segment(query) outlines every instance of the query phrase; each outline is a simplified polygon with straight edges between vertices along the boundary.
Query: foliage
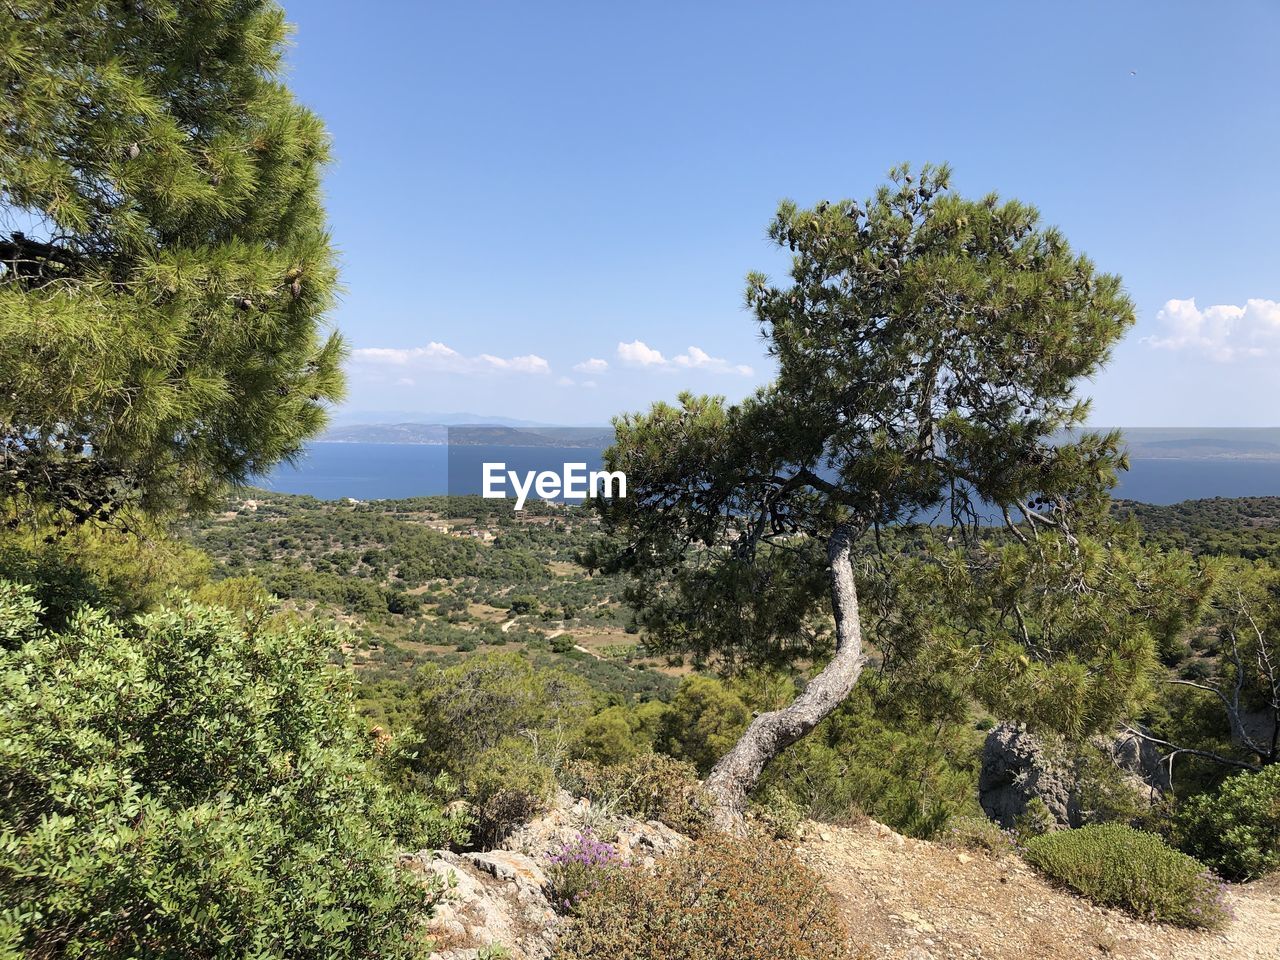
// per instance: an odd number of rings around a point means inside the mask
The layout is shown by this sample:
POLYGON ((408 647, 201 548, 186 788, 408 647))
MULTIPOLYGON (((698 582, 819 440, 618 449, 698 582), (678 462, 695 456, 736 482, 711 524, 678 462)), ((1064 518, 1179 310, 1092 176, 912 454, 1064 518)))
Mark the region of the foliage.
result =
POLYGON ((702 775, 706 774, 718 759, 732 747, 751 719, 749 709, 734 692, 714 678, 693 674, 682 680, 660 725, 657 741, 658 748, 671 756, 692 763, 702 775))
POLYGON ((1271 764, 1258 773, 1242 773, 1226 780, 1216 792, 1200 795, 1185 802, 1177 811, 1174 832, 1179 846, 1229 879, 1237 881, 1251 880, 1280 868, 1280 764, 1271 764))
POLYGON ((1040 870, 1099 904, 1124 907, 1142 918, 1195 927, 1216 927, 1230 918, 1222 886, 1202 863, 1165 845, 1158 837, 1114 822, 1048 833, 1027 840, 1023 846, 1027 859, 1040 870))
POLYGON ((32 956, 391 957, 414 953, 422 913, 435 896, 395 868, 394 806, 367 764, 365 744, 354 728, 346 679, 326 666, 333 637, 317 629, 247 630, 228 612, 187 604, 149 614, 128 626, 87 607, 58 633, 42 629, 30 589, 0 581, 0 846, 0 949, 32 956))
POLYGON ((175 504, 209 504, 223 483, 238 482, 295 453, 324 423, 324 404, 342 396, 342 341, 321 331, 321 318, 334 302, 337 271, 321 205, 320 182, 329 144, 320 119, 296 102, 280 78, 287 29, 280 6, 270 0, 213 3, 172 0, 106 7, 92 0, 16 0, 0 31, 0 113, 6 134, 0 147, 0 213, 16 229, 0 246, 0 464, 0 495, 82 521, 111 516, 126 502, 152 510, 175 504))
POLYGON ((976 789, 977 757, 980 742, 973 730, 941 709, 925 711, 926 699, 921 693, 869 676, 838 709, 820 723, 812 734, 784 751, 765 774, 763 789, 779 789, 801 806, 808 817, 823 821, 843 821, 855 813, 865 813, 911 836, 932 837, 955 814, 971 810, 976 789))
POLYGON ((1083 422, 1086 407, 1073 399, 1075 383, 1095 370, 1134 316, 1117 277, 1097 274, 1088 259, 1072 252, 1058 230, 1041 228, 1035 209, 1016 202, 964 199, 950 192, 948 170, 925 168, 917 181, 902 168, 870 200, 823 203, 808 211, 784 202, 770 228, 771 239, 794 252, 790 286, 771 286, 761 275, 749 278, 747 296, 779 368, 778 380, 737 406, 692 396, 617 420, 618 440, 606 456, 611 469, 625 469, 633 482, 630 498, 600 505, 622 543, 609 562, 638 576, 631 596, 658 642, 702 655, 761 658, 804 655, 825 642, 807 628, 825 586, 826 539, 837 524, 847 523, 858 533, 924 516, 971 517, 977 501, 1021 510, 1036 526, 1057 527, 1064 516, 1099 504, 1119 458, 1116 435, 1083 434, 1061 444, 1061 430, 1083 422))
POLYGON ((605 876, 619 867, 618 855, 613 846, 594 837, 590 831, 583 831, 570 843, 562 843, 559 850, 550 856, 546 872, 549 884, 549 898, 554 908, 563 913, 574 913, 584 898, 599 888, 605 876))
POLYGON ((82 604, 97 607, 123 617, 155 608, 172 590, 196 590, 206 583, 211 563, 205 554, 142 519, 129 531, 114 525, 85 524, 63 531, 45 525, 24 523, 0 534, 0 578, 30 585, 43 610, 43 623, 56 629, 64 628, 72 615, 82 604))
POLYGON ((560 951, 565 960, 838 960, 848 957, 847 934, 821 881, 784 846, 757 838, 742 840, 719 835, 662 858, 652 875, 642 870, 624 871, 605 879, 598 890, 584 899, 562 937, 560 951))
POLYGON ((635 706, 615 705, 598 712, 585 722, 579 742, 578 753, 582 758, 592 760, 603 765, 618 764, 653 750, 670 709, 668 705, 659 701, 648 701, 635 706))
POLYGON ((482 833, 493 839, 537 811, 554 788, 556 770, 565 762, 593 703, 589 688, 577 678, 557 670, 538 667, 519 654, 487 654, 451 667, 425 666, 417 677, 411 745, 404 753, 406 773, 418 781, 444 772, 459 780, 466 796, 480 808, 482 833))
POLYGON ((761 797, 750 807, 750 813, 768 832, 773 838, 781 840, 794 839, 799 835, 801 823, 805 818, 806 811, 794 798, 783 789, 775 785, 771 785, 760 791, 761 797))
POLYGON ((606 804, 618 812, 643 820, 656 819, 689 836, 698 836, 707 831, 710 824, 709 802, 702 794, 696 771, 689 764, 658 753, 645 753, 620 764, 601 766, 585 760, 574 764, 567 770, 566 785, 575 792, 595 802, 606 804))
POLYGON ((1014 818, 1013 833, 1018 842, 1023 843, 1030 839, 1046 835, 1057 829, 1057 822, 1043 799, 1038 796, 1033 796, 1027 802, 1023 811, 1014 818))
POLYGON ((1280 497, 1256 497, 1226 498, 1216 497, 1165 505, 1144 504, 1126 500, 1116 500, 1113 507, 1115 513, 1135 519, 1148 540, 1166 549, 1186 550, 1197 556, 1237 557, 1252 560, 1280 560, 1280 497))
MULTIPOLYGON (((1016 544, 1012 556, 996 556, 998 569, 1016 568, 1020 549, 1036 578, 995 577, 1017 596, 986 595, 987 609, 976 631, 960 614, 924 634, 1000 678, 986 692, 1015 691, 1017 708, 1034 711, 1046 679, 1056 694, 1087 692, 1100 701, 1066 715, 1077 724, 1098 723, 1132 701, 1151 639, 1109 630, 1109 608, 1100 602, 1089 608, 1104 615, 1098 629, 1059 634, 1046 623, 1033 635, 1024 620, 1006 615, 1062 584, 1060 556, 1081 546, 1074 528, 1100 523, 1121 455, 1119 434, 1082 431, 1088 407, 1074 396, 1078 384, 1097 370, 1134 318, 1118 277, 1099 273, 1029 206, 990 195, 975 201, 951 193, 949 169, 924 167, 916 177, 900 166, 866 203, 848 200, 803 209, 784 201, 769 229, 770 239, 793 252, 789 282, 777 286, 758 273, 748 277, 747 300, 778 369, 776 380, 738 404, 690 395, 615 419, 616 443, 604 454, 608 469, 627 472, 630 497, 597 502, 610 534, 594 555, 605 569, 631 574, 627 597, 654 650, 687 652, 731 670, 746 665, 825 664, 793 708, 758 715, 744 761, 711 770, 712 791, 730 806, 755 785, 761 769, 837 706, 862 674, 862 630, 870 622, 892 623, 896 601, 921 583, 944 590, 963 577, 953 571, 989 559, 964 549, 986 513, 1003 516, 1016 544), (960 544, 934 544, 939 572, 906 570, 912 584, 890 579, 864 612, 844 568, 854 550, 919 561, 908 541, 883 536, 923 522, 949 523, 960 544)), ((910 624, 897 635, 904 658, 915 647, 910 624)))
POLYGON ((948 821, 946 828, 939 836, 941 842, 957 847, 980 850, 996 854, 1009 853, 1014 851, 1014 838, 1011 832, 1004 830, 996 823, 984 816, 963 815, 955 817, 948 821))

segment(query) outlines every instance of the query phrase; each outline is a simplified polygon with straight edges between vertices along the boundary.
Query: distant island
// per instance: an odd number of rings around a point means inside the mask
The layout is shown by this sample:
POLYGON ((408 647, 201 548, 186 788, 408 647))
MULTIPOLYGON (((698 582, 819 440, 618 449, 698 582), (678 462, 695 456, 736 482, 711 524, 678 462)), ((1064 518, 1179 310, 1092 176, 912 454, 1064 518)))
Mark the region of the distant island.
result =
MULTIPOLYGON (((517 426, 496 417, 492 423, 436 423, 414 422, 342 424, 333 426, 319 438, 319 442, 488 446, 589 448, 602 449, 613 441, 612 427, 517 426)), ((1132 427, 1121 428, 1130 457, 1136 459, 1220 460, 1249 460, 1280 461, 1280 428, 1163 428, 1132 427)))
POLYGON ((1280 428, 1132 428, 1121 428, 1130 457, 1136 459, 1228 460, 1280 460, 1280 428))
POLYGON ((489 424, 394 423, 390 424, 358 424, 333 426, 317 442, 529 447, 576 448, 604 449, 614 441, 613 427, 518 427, 495 423, 489 424))

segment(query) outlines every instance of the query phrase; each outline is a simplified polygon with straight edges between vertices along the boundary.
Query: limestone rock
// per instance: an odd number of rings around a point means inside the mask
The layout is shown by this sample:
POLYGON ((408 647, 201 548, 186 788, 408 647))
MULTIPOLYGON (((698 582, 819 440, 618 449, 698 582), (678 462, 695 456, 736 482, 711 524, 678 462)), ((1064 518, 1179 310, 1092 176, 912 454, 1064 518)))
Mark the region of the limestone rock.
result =
POLYGON ((434 875, 446 884, 448 892, 428 924, 436 945, 432 960, 473 960, 481 949, 495 945, 505 946, 513 960, 548 960, 554 948, 557 917, 547 899, 544 888, 547 879, 532 859, 505 850, 464 855, 424 852, 405 858, 406 865, 426 877, 434 875))
POLYGON ((643 822, 626 816, 606 817, 586 800, 575 801, 562 791, 545 814, 509 834, 501 849, 459 854, 425 851, 402 858, 405 865, 426 877, 437 876, 450 890, 431 918, 428 929, 437 942, 433 960, 475 960, 480 950, 497 944, 507 949, 513 960, 548 960, 554 950, 559 917, 550 905, 546 866, 563 845, 573 845, 584 831, 606 823, 602 838, 614 844, 621 860, 652 870, 657 860, 688 843, 689 839, 658 821, 643 822))
MULTIPOLYGON (((1089 822, 1090 813, 1082 807, 1079 756, 1061 748, 1050 749, 1042 739, 1011 723, 1000 723, 989 732, 984 744, 978 788, 980 804, 987 816, 1006 828, 1012 827, 1034 798, 1042 800, 1057 828, 1075 828, 1089 822)), ((1113 764, 1120 776, 1120 782, 1132 793, 1137 805, 1148 805, 1168 789, 1168 777, 1155 746, 1133 733, 1123 731, 1113 736, 1100 736, 1092 739, 1089 744, 1113 764)))

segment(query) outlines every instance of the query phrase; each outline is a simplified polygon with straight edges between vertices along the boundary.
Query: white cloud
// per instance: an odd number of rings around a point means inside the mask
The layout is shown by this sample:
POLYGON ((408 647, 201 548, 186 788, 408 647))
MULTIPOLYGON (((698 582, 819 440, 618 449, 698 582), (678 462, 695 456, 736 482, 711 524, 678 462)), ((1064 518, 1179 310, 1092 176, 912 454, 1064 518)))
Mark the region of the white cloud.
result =
POLYGON ((609 365, 606 360, 597 358, 590 358, 575 365, 572 370, 580 373, 597 374, 602 373, 608 370, 609 365))
POLYGON ((740 364, 735 365, 722 358, 712 357, 703 350, 695 346, 690 346, 685 354, 677 355, 674 359, 675 364, 682 367, 696 369, 704 369, 712 372, 727 373, 731 372, 744 376, 750 376, 755 371, 749 366, 740 364))
POLYGON ((668 362, 659 351, 652 349, 642 341, 636 340, 630 343, 619 342, 617 349, 618 358, 626 365, 639 367, 666 366, 668 362))
POLYGON ((561 376, 556 381, 558 386, 571 386, 575 385, 575 381, 571 378, 567 376, 561 376))
POLYGON ((1243 306, 1224 304, 1199 308, 1194 298, 1183 300, 1171 299, 1157 312, 1156 321, 1161 327, 1161 335, 1144 337, 1142 341, 1157 349, 1188 350, 1202 353, 1217 361, 1226 362, 1244 358, 1280 355, 1280 302, 1263 299, 1248 299, 1243 306))
POLYGON ((677 355, 669 360, 659 351, 651 348, 641 340, 630 342, 619 342, 617 349, 618 358, 627 366, 671 370, 675 368, 705 371, 715 373, 731 373, 743 376, 751 376, 754 372, 751 367, 743 364, 733 364, 723 358, 713 357, 700 347, 690 346, 685 353, 677 355))
POLYGON ((542 357, 531 354, 506 358, 483 353, 475 356, 466 356, 440 342, 432 342, 423 347, 405 348, 363 348, 352 351, 352 358, 357 363, 372 366, 388 366, 435 372, 458 373, 481 373, 485 372, 545 374, 550 372, 550 365, 542 357))

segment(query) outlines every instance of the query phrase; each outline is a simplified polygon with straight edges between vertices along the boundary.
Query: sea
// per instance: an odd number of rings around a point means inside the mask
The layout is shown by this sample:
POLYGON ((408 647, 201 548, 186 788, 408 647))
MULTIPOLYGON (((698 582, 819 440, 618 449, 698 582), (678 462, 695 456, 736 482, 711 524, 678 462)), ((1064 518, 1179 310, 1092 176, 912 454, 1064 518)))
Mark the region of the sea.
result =
MULTIPOLYGON (((281 466, 255 485, 278 492, 308 495, 323 499, 400 499, 420 496, 474 494, 481 493, 484 463, 506 463, 506 469, 522 474, 531 470, 559 469, 562 463, 585 463, 587 471, 601 469, 601 451, 593 448, 565 448, 338 442, 318 442, 310 444, 295 464, 281 466)), ((1211 459, 1133 458, 1130 470, 1122 475, 1113 496, 1162 506, 1187 500, 1217 497, 1280 496, 1280 459, 1211 459)))

